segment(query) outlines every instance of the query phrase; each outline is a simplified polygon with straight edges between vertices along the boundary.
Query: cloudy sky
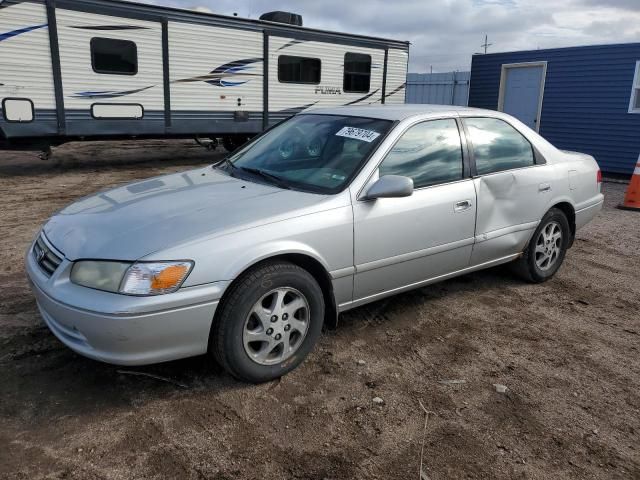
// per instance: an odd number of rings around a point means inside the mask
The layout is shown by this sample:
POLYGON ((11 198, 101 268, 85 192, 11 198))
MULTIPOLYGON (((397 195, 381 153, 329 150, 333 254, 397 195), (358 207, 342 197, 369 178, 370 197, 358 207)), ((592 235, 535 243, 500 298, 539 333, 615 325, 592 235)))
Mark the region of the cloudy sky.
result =
POLYGON ((640 42, 640 0, 352 0, 142 0, 148 3, 207 11, 228 15, 236 13, 240 16, 254 18, 267 11, 282 10, 303 14, 304 25, 309 27, 379 36, 411 41, 409 70, 413 72, 426 72, 432 67, 434 72, 469 69, 472 54, 481 51, 485 33, 489 36, 489 52, 622 42, 640 42))

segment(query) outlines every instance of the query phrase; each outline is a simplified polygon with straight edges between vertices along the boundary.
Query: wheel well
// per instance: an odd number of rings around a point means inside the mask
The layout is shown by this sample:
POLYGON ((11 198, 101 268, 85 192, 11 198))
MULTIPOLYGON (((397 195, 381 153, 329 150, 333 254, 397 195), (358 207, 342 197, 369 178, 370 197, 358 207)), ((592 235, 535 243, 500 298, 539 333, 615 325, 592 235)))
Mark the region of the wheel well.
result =
POLYGON ((553 206, 552 208, 556 208, 562 211, 566 216, 568 220, 571 231, 571 236, 568 247, 572 246, 575 236, 576 231, 575 216, 575 211, 573 207, 570 203, 566 202, 562 202, 553 206))
POLYGON ((324 324, 329 328, 336 328, 338 321, 338 313, 330 275, 321 263, 312 257, 302 254, 283 254, 264 259, 248 267, 242 272, 241 272, 227 289, 221 300, 221 304, 226 297, 226 293, 230 291, 232 285, 249 270, 253 269, 267 262, 271 262, 280 260, 294 264, 304 269, 310 273, 318 283, 323 293, 325 305, 325 315, 324 324))

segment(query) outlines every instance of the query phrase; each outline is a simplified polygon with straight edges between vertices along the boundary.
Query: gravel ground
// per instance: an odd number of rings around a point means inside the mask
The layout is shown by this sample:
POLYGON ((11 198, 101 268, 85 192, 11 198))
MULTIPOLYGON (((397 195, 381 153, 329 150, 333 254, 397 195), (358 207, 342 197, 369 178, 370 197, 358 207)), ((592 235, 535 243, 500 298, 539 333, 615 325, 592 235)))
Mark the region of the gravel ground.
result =
POLYGON ((326 333, 306 363, 282 380, 259 386, 240 384, 221 372, 205 356, 137 369, 171 381, 120 373, 119 368, 79 357, 62 345, 42 324, 21 265, 26 247, 48 216, 76 198, 110 186, 211 162, 220 156, 187 142, 136 142, 71 144, 58 148, 52 161, 42 162, 33 154, 0 152, 0 394, 0 478, 19 479, 58 478, 83 479, 179 478, 184 479, 418 479, 422 445, 424 479, 485 478, 499 479, 600 478, 640 478, 640 213, 616 210, 626 185, 605 182, 606 209, 580 233, 557 277, 542 285, 525 284, 503 268, 476 273, 374 303, 343 315, 338 329, 326 333), (506 385, 507 391, 500 394, 492 384, 506 385), (421 403, 430 413, 426 424, 421 403))

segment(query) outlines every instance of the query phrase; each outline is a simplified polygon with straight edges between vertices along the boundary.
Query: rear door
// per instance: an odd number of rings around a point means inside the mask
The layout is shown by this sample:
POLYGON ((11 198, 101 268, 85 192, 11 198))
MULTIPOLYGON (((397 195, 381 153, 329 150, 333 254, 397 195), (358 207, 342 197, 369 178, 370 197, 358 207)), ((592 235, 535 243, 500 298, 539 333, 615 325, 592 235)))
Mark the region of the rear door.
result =
POLYGON ((467 174, 459 129, 455 118, 419 122, 406 130, 380 165, 368 185, 383 175, 401 175, 413 178, 415 190, 411 196, 402 198, 384 198, 373 200, 358 200, 354 205, 354 253, 356 272, 354 283, 354 301, 391 291, 465 268, 469 265, 474 237, 476 203, 474 183, 467 174))
POLYGON ((67 8, 56 8, 56 14, 66 121, 68 135, 164 133, 164 103, 162 37, 162 25, 159 21, 143 20, 75 10, 67 8))
POLYGON ((471 265, 477 265, 521 252, 544 214, 547 207, 552 185, 550 181, 552 167, 545 164, 526 137, 506 121, 497 118, 481 117, 463 118, 472 157, 472 168, 475 168, 474 179, 477 195, 476 241, 473 250, 471 265))

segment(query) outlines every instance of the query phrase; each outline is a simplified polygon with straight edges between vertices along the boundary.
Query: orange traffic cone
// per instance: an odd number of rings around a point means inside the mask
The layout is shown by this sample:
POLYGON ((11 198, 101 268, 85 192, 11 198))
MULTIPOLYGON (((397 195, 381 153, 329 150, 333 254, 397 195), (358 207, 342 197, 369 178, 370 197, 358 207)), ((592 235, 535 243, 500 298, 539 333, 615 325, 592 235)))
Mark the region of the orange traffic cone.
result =
POLYGON ((636 165, 625 195, 623 203, 617 207, 621 209, 640 211, 640 156, 636 165))

